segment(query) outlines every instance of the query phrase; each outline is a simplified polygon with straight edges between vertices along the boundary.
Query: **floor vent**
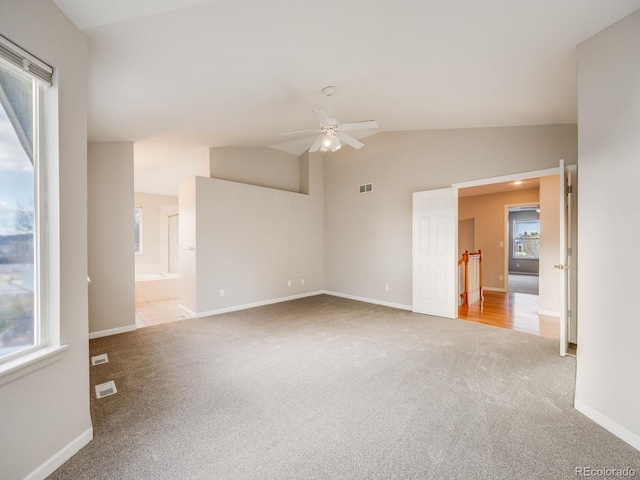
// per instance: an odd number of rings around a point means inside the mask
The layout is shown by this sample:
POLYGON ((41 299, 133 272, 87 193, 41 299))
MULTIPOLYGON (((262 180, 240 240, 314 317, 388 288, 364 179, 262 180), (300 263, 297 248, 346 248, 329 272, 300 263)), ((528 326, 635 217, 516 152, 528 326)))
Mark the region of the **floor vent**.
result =
POLYGON ((95 356, 91 357, 91 362, 92 366, 100 365, 101 364, 108 363, 108 359, 107 354, 102 354, 95 356))
POLYGON ((372 192, 372 183, 368 183, 370 184, 365 184, 359 185, 359 194, 369 193, 372 192))
POLYGON ((96 396, 98 399, 115 394, 117 391, 114 381, 108 381, 108 382, 101 384, 95 386, 96 396))

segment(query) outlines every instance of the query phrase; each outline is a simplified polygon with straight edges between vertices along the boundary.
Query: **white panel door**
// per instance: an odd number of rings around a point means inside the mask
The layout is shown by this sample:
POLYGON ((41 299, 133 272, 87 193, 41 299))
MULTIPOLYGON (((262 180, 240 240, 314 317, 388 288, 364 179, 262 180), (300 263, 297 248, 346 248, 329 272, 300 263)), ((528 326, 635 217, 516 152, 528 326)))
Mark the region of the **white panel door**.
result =
POLYGON ((457 319, 456 282, 457 266, 455 228, 457 220, 457 199, 453 188, 413 193, 413 312, 457 319))
POLYGON ((573 266, 575 266, 576 207, 574 192, 576 176, 575 168, 567 167, 562 159, 559 166, 560 177, 560 242, 559 263, 553 266, 560 270, 561 279, 560 306, 560 355, 565 357, 569 341, 576 342, 577 319, 576 304, 576 277, 573 266))

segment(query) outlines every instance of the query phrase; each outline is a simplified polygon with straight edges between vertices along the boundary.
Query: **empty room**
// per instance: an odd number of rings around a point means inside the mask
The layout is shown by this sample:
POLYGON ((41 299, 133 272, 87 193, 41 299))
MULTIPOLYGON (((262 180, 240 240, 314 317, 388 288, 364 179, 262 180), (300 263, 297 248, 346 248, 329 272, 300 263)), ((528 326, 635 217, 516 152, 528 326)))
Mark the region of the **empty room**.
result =
POLYGON ((273 479, 612 478, 640 476, 639 324, 631 304, 638 286, 636 178, 640 172, 640 3, 636 0, 541 2, 456 1, 338 2, 187 0, 98 2, 94 0, 0 0, 0 479, 273 479))

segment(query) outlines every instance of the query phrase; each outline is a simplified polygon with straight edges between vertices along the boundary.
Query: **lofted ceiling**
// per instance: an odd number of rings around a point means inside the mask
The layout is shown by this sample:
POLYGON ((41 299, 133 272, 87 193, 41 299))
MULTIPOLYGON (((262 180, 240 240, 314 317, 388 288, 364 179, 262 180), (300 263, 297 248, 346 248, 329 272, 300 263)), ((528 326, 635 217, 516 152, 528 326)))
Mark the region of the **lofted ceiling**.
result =
POLYGON ((300 155, 314 140, 282 137, 280 133, 317 127, 312 110, 330 108, 320 89, 328 85, 336 85, 331 114, 344 122, 377 119, 380 131, 577 123, 576 45, 639 8, 640 0, 587 1, 583 0, 456 0, 448 2, 433 0, 325 0, 317 3, 306 0, 110 0, 54 0, 61 10, 90 37, 89 132, 90 141, 135 141, 137 170, 205 158, 208 146, 271 146, 300 155))

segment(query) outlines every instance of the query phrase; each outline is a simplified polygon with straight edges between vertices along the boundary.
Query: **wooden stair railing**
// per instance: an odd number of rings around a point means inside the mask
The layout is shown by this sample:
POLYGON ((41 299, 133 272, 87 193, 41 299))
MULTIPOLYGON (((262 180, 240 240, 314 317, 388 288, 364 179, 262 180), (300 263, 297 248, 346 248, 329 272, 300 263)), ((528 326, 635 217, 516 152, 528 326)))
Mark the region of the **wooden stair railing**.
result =
POLYGON ((478 252, 469 253, 467 249, 458 261, 459 268, 464 263, 464 291, 460 295, 462 301, 462 305, 468 305, 484 298, 483 294, 482 271, 482 252, 479 248, 478 252), (472 269, 476 274, 472 280, 470 289, 469 272, 469 266, 470 262, 477 262, 477 272, 474 266, 472 269))

